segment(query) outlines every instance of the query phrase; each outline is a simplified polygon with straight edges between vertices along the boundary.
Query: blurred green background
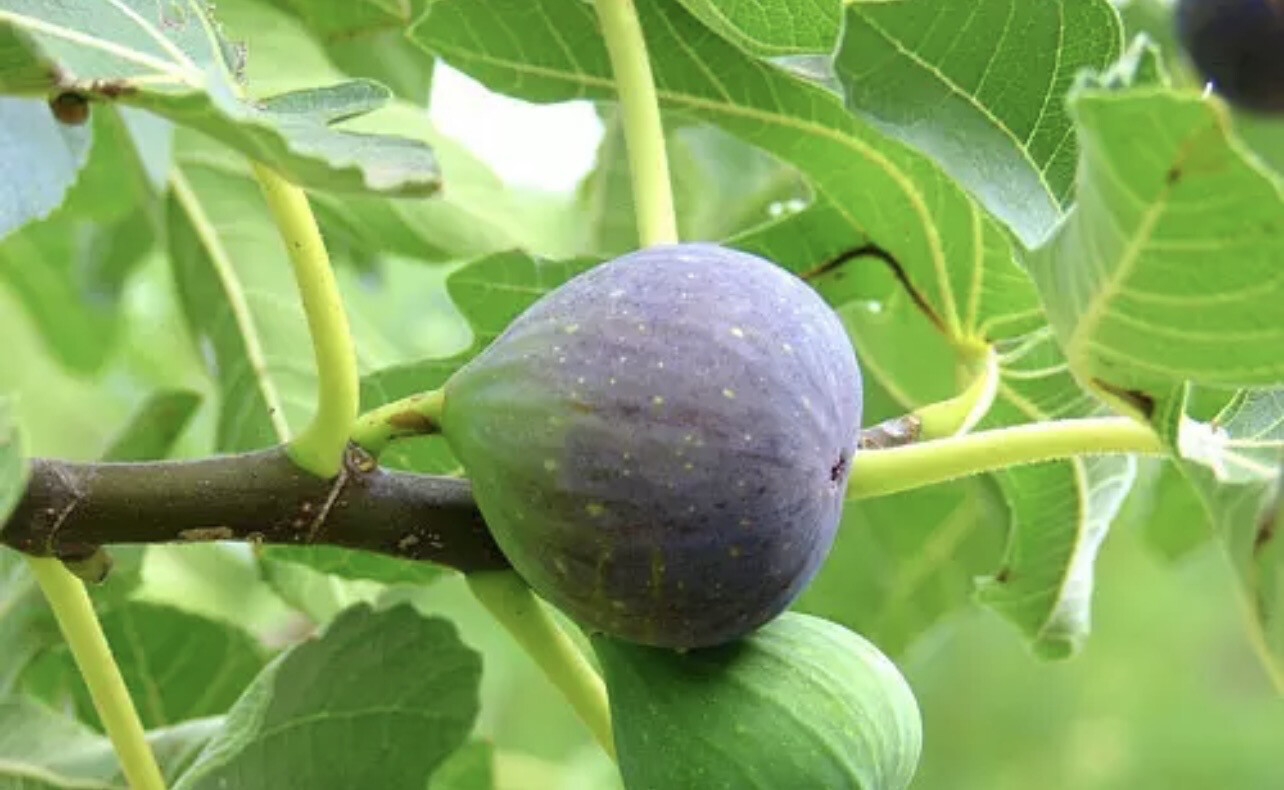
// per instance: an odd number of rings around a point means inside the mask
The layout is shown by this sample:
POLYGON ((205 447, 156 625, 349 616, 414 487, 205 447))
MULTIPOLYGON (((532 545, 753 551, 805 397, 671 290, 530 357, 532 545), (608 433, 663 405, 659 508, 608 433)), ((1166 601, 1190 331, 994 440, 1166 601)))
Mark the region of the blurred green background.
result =
MULTIPOLYGON (((1093 634, 1081 656, 1059 664, 1035 660, 1016 631, 990 612, 971 606, 945 619, 896 657, 919 698, 925 721, 925 752, 915 788, 938 790, 1256 789, 1284 788, 1284 704, 1270 686, 1240 615, 1244 607, 1218 544, 1208 543, 1174 561, 1152 551, 1125 516, 1106 542, 1097 569, 1093 634)), ((311 619, 303 618, 257 580, 259 572, 242 547, 184 547, 153 551, 148 558, 142 595, 252 627, 264 640, 278 644, 357 600, 407 598, 424 610, 449 614, 470 644, 484 653, 483 711, 477 732, 498 745, 497 780, 506 788, 611 788, 619 785, 612 768, 557 693, 451 576, 425 589, 384 591, 376 586, 342 582, 299 567, 283 586, 311 619)), ((119 341, 98 373, 78 376, 59 366, 16 296, 0 287, 0 392, 13 393, 31 454, 85 459, 97 457, 136 406, 157 388, 185 387, 205 394, 206 402, 180 444, 178 455, 203 455, 212 444, 214 391, 177 310, 166 263, 157 256, 132 277, 123 295, 119 341)), ((536 107, 495 96, 458 74, 439 66, 434 77, 432 113, 436 126, 472 150, 506 181, 570 210, 575 186, 591 166, 602 125, 590 104, 536 107)), ((419 352, 447 352, 465 343, 467 332, 443 295, 440 269, 395 270, 375 284, 344 274, 349 307, 356 314, 396 304, 419 352)), ((1134 26, 1162 25, 1161 3, 1136 3, 1127 13, 1134 26)), ((1259 122, 1247 130, 1265 147, 1280 131, 1259 122)))

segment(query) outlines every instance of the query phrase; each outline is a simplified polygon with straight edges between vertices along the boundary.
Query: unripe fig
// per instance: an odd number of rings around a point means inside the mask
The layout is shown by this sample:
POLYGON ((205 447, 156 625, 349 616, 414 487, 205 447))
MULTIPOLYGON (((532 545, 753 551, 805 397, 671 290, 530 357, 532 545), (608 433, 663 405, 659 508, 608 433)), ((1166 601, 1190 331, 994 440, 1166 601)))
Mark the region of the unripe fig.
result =
POLYGON ((681 654, 596 637, 592 642, 607 683, 620 771, 629 790, 673 790, 677 788, 823 788, 827 790, 903 790, 913 779, 921 752, 923 724, 913 692, 895 665, 868 641, 834 622, 789 612, 738 643, 681 654))
POLYGON ((1284 3, 1279 0, 1179 0, 1176 15, 1178 37, 1202 77, 1213 85, 1214 89, 1231 103, 1250 110, 1275 113, 1284 112, 1284 3))
POLYGON ((807 284, 761 258, 709 244, 652 247, 598 266, 548 294, 515 320, 484 352, 454 374, 445 386, 441 430, 471 478, 476 500, 502 551, 535 591, 588 628, 643 644, 685 648, 725 643, 749 632, 783 611, 815 573, 834 539, 859 428, 862 402, 860 371, 840 319, 807 284))

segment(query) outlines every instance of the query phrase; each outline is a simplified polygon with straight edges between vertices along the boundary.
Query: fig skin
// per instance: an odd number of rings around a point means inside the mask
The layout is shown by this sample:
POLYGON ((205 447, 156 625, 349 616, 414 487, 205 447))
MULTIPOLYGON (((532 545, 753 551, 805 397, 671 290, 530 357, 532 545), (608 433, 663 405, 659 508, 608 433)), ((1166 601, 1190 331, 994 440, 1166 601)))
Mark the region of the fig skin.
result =
POLYGON ((1178 38, 1202 78, 1213 85, 1214 90, 1232 104, 1250 111, 1273 114, 1284 113, 1284 3, 1279 0, 1180 0, 1176 9, 1176 25, 1178 38))
POLYGON ((593 268, 540 299, 445 384, 441 430, 471 479, 479 507, 505 556, 536 592, 590 630, 655 647, 690 648, 726 643, 748 633, 783 611, 811 579, 830 549, 838 522, 862 416, 861 373, 841 320, 807 284, 764 259, 711 244, 683 244, 647 248, 593 268))

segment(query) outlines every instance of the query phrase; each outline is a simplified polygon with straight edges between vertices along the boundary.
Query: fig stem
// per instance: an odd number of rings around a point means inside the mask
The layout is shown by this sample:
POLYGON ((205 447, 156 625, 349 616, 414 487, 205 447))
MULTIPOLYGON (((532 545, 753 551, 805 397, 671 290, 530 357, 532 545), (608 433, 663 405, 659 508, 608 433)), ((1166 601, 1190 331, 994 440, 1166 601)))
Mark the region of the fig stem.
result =
POLYGON ((130 787, 136 790, 164 790, 165 782, 146 738, 145 732, 83 583, 54 558, 27 557, 29 566, 52 610, 91 696, 94 706, 120 760, 122 771, 130 787))
POLYGON ((566 698, 611 759, 616 759, 611 716, 605 684, 584 655, 554 619, 522 578, 512 570, 467 573, 466 579, 476 598, 512 636, 566 698))
POLYGON ((859 453, 854 457, 846 497, 850 500, 872 498, 1014 466, 1055 460, 1074 456, 1130 453, 1161 456, 1167 452, 1159 436, 1147 425, 1127 417, 1102 417, 1063 420, 990 430, 859 453))
POLYGON ((267 166, 254 162, 252 168, 288 253, 312 340, 318 377, 317 407, 311 422, 287 444, 290 456, 299 466, 323 478, 332 478, 338 474, 359 407, 359 384, 354 347, 342 301, 323 240, 304 191, 267 166))
POLYGON ((633 0, 593 0, 616 81, 627 152, 640 241, 642 246, 677 243, 678 237, 664 132, 646 44, 633 0))
POLYGON ((354 425, 351 437, 351 441, 377 458, 395 440, 416 436, 436 434, 440 431, 441 415, 444 404, 444 392, 440 389, 412 395, 386 404, 366 412, 359 417, 354 425))

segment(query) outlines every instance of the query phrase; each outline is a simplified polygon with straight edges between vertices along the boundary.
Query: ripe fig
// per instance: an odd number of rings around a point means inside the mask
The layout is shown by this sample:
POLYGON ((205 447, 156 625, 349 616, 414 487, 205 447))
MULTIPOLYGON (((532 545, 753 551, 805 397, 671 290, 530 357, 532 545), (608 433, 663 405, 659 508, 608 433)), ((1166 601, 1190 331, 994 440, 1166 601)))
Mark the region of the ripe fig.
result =
POLYGON ((1272 113, 1284 112, 1284 26, 1284 3, 1279 0, 1179 0, 1176 11, 1178 37, 1201 76, 1231 103, 1249 110, 1272 113))
POLYGON ((477 503, 504 554, 535 591, 591 630, 650 645, 683 648, 712 645, 737 639, 782 612, 809 581, 832 545, 862 416, 861 376, 852 346, 838 317, 808 285, 766 260, 711 244, 684 244, 643 249, 596 267, 549 293, 515 320, 490 346, 445 383, 441 430, 471 479, 477 503))

